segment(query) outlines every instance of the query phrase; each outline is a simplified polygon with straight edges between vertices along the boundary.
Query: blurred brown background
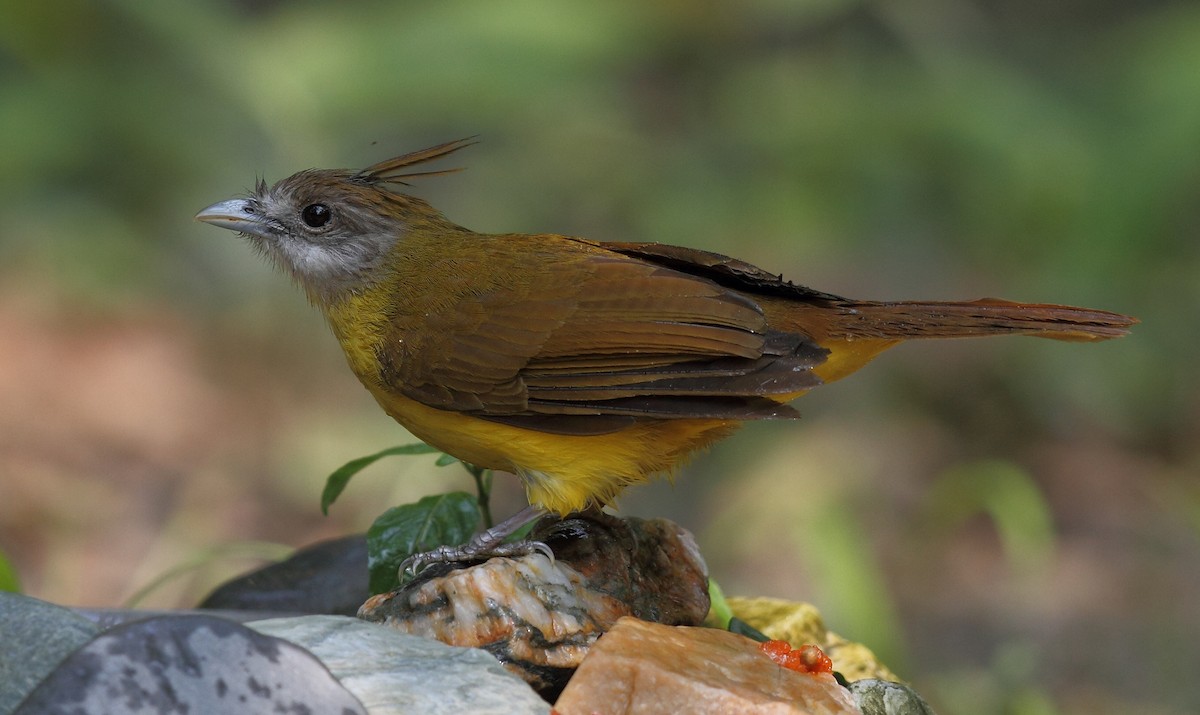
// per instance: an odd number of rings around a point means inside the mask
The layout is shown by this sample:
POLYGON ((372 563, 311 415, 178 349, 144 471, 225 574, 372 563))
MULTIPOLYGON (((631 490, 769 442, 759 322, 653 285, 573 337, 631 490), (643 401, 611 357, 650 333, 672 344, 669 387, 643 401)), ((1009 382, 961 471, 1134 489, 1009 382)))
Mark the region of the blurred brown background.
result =
MULTIPOLYGON (((354 381, 327 330, 299 293, 232 235, 191 221, 199 208, 306 167, 361 166, 427 145, 478 133, 483 142, 454 158, 471 170, 414 188, 460 223, 482 231, 556 231, 603 239, 679 243, 733 254, 821 290, 874 299, 1001 297, 1112 308, 1144 319, 1131 338, 1093 346, 1012 339, 902 346, 853 378, 804 397, 802 423, 754 425, 691 465, 677 481, 627 491, 622 513, 669 516, 695 531, 715 576, 728 593, 813 600, 834 630, 872 645, 944 713, 1186 713, 1200 711, 1200 394, 1194 362, 1200 335, 1200 4, 956 0, 683 2, 586 1, 452 2, 16 2, 0 3, 0 545, 28 594, 70 605, 117 606, 166 573, 182 573, 141 600, 141 606, 191 606, 216 583, 280 549, 364 529, 384 507, 471 484, 465 473, 426 457, 385 460, 360 476, 326 519, 316 507, 324 476, 346 460, 409 440, 354 381)), ((500 514, 521 504, 512 480, 501 478, 500 514)))

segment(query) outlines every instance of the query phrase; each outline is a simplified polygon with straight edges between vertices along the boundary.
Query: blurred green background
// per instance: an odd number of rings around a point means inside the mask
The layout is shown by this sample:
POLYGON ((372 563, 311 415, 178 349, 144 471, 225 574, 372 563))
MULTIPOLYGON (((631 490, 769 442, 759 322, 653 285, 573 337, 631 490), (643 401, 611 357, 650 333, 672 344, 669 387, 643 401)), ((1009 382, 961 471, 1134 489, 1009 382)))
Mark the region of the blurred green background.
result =
MULTIPOLYGON (((1200 393, 1195 362, 1200 335, 1200 4, 1175 2, 906 0, 393 2, 0 1, 0 543, 27 593, 69 605, 117 605, 165 570, 200 557, 207 567, 154 593, 145 605, 190 606, 218 581, 253 564, 243 557, 259 541, 296 545, 365 528, 386 505, 470 485, 465 473, 434 469, 432 457, 384 461, 360 477, 326 519, 316 509, 323 477, 348 459, 409 440, 354 381, 327 330, 299 293, 232 235, 191 221, 199 208, 306 167, 361 167, 386 157, 471 134, 483 141, 448 162, 471 170, 414 187, 457 222, 482 231, 554 231, 603 239, 676 243, 729 253, 821 290, 873 299, 1001 297, 1113 309, 1143 318, 1133 337, 1097 346, 1012 339, 901 346, 855 377, 804 398, 801 424, 755 424, 693 463, 677 481, 627 491, 621 513, 669 516, 693 530, 726 593, 813 600, 835 631, 870 644, 945 713, 1192 713, 1200 707, 1200 393)), ((497 512, 522 503, 509 479, 497 512)))

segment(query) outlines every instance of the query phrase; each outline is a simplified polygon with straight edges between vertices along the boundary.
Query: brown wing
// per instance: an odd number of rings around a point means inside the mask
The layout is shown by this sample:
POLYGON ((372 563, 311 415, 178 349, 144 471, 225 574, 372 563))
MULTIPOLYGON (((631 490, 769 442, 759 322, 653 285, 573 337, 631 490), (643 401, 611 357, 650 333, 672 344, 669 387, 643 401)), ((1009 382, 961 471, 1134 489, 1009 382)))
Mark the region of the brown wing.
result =
MULTIPOLYGON (((826 351, 802 337, 769 331, 760 307, 752 300, 712 281, 561 237, 482 237, 478 240, 540 241, 530 246, 492 252, 487 270, 466 270, 467 276, 440 281, 444 296, 424 302, 414 315, 398 316, 386 344, 395 349, 381 351, 382 377, 392 388, 425 404, 548 431, 592 433, 615 430, 638 418, 715 418, 744 419, 795 416, 793 411, 768 396, 797 392, 820 383, 810 369, 825 360, 826 351)), ((454 270, 452 261, 441 268, 454 270)))

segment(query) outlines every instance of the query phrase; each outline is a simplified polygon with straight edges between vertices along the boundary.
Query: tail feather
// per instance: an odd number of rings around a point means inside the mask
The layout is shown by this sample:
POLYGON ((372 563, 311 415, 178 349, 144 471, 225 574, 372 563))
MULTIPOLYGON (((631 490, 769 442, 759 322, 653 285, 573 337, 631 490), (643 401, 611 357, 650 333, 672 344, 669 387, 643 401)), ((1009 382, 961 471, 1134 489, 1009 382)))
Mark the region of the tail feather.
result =
POLYGON ((1012 334, 1022 334, 1065 341, 1099 341, 1125 336, 1138 319, 1105 311, 1050 304, 1030 304, 989 298, 966 302, 891 302, 847 301, 837 304, 836 316, 827 323, 828 337, 851 339, 868 338, 891 339, 944 338, 1012 334))

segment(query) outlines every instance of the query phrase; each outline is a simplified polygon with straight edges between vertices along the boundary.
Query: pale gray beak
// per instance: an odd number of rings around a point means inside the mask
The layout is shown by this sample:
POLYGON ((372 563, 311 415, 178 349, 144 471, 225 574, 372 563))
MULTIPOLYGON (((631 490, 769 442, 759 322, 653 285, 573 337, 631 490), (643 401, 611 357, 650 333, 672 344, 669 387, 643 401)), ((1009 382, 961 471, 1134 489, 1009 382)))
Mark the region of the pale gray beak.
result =
POLYGON ((195 216, 196 220, 204 222, 241 233, 266 236, 269 231, 269 225, 254 211, 250 201, 246 199, 230 199, 212 205, 202 210, 195 216))

